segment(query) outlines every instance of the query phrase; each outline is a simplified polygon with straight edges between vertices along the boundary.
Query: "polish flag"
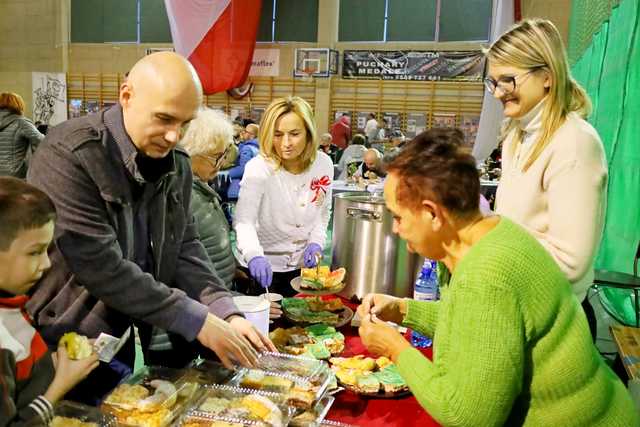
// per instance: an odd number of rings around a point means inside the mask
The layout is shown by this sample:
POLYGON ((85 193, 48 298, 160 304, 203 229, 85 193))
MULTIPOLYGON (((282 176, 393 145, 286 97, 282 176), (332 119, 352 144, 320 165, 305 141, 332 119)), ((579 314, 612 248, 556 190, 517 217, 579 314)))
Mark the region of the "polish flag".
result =
POLYGON ((176 52, 188 58, 196 70, 202 83, 205 94, 212 94, 241 86, 247 78, 253 57, 261 9, 262 0, 164 0, 170 24, 173 42, 176 52))

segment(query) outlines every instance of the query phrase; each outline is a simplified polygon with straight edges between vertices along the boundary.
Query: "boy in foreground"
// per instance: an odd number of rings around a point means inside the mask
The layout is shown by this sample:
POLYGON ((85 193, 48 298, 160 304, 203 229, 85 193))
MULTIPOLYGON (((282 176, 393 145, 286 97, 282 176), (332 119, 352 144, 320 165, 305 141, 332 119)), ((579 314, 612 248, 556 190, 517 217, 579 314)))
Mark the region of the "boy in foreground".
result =
POLYGON ((0 427, 42 422, 46 426, 53 416, 53 404, 59 400, 72 388, 98 366, 98 356, 94 353, 82 360, 71 360, 64 346, 60 346, 55 354, 50 353, 40 334, 35 330, 24 306, 28 300, 27 293, 50 266, 47 250, 53 238, 55 215, 55 207, 46 194, 21 180, 7 177, 0 177, 0 427))

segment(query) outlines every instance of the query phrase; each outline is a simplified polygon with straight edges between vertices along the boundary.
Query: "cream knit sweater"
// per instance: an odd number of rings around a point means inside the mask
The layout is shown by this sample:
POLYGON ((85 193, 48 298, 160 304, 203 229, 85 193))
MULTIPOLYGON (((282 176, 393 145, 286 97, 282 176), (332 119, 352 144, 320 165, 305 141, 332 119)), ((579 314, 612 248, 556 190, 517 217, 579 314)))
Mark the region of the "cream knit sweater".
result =
POLYGON ((496 212, 511 219, 525 228, 546 248, 568 278, 579 301, 583 300, 593 280, 593 262, 601 239, 606 209, 607 165, 602 143, 595 129, 575 113, 568 114, 564 124, 556 131, 548 145, 526 172, 522 169, 540 133, 543 101, 517 123, 524 134, 523 142, 517 145, 516 136, 518 129, 514 129, 505 139, 502 151, 502 175, 496 194, 496 212))

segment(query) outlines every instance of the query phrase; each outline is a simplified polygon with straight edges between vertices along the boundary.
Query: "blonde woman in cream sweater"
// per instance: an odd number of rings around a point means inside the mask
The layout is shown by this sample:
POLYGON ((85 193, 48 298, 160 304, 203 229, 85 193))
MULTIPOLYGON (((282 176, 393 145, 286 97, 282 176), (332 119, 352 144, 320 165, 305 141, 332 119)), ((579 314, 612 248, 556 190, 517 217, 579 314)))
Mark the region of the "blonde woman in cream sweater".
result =
POLYGON ((496 198, 496 212, 509 218, 523 226, 548 250, 572 284, 574 293, 583 306, 595 339, 595 316, 586 296, 593 279, 593 263, 602 235, 606 206, 607 167, 603 146, 597 132, 584 118, 590 113, 591 105, 587 94, 570 76, 565 51, 558 31, 549 20, 535 19, 520 22, 504 34, 486 51, 489 67, 485 84, 489 92, 503 103, 506 118, 503 135, 502 162, 502 175, 496 198))

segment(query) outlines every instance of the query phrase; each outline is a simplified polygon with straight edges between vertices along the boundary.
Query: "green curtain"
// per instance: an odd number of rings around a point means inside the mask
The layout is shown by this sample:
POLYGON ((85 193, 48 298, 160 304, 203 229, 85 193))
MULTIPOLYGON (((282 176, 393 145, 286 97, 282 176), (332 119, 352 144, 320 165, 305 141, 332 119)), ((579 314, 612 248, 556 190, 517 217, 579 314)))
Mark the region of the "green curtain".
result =
MULTIPOLYGON (((599 31, 594 33, 589 44, 572 69, 574 76, 586 89, 591 97, 594 108, 589 120, 598 131, 603 141, 609 168, 607 214, 602 242, 596 260, 596 268, 631 273, 635 252, 640 236, 640 131, 637 126, 640 115, 640 50, 639 17, 640 9, 637 0, 622 0, 618 6, 613 8, 608 20, 600 25, 599 31)), ((603 304, 617 315, 625 324, 635 324, 635 313, 631 294, 623 290, 605 288, 602 293, 603 304)), ((574 25, 574 15, 581 16, 574 8, 570 25, 574 25)), ((574 0, 574 3, 589 4, 594 2, 574 0)))
POLYGON ((572 8, 569 37, 568 55, 571 63, 575 64, 577 61, 589 47, 594 34, 600 31, 600 27, 609 17, 613 8, 619 4, 621 0, 572 0, 571 4, 572 8))

